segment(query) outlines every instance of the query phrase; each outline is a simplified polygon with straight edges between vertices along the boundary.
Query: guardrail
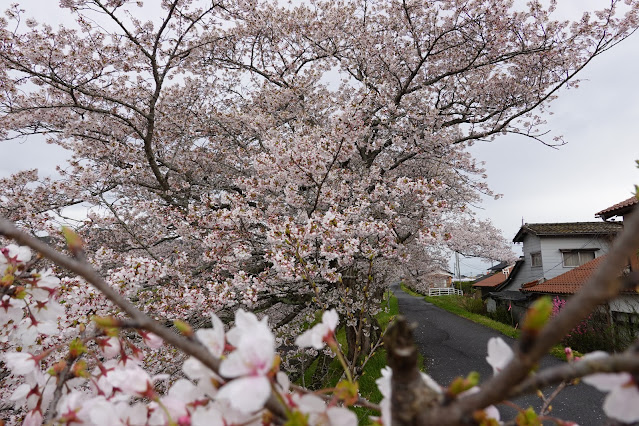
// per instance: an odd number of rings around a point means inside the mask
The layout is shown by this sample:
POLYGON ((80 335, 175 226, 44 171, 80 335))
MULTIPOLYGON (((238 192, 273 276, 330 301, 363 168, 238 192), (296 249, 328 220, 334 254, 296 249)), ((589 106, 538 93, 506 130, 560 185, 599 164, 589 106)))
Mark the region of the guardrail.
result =
POLYGON ((463 295, 463 291, 459 289, 451 288, 429 288, 428 291, 428 296, 432 296, 453 295, 463 295))

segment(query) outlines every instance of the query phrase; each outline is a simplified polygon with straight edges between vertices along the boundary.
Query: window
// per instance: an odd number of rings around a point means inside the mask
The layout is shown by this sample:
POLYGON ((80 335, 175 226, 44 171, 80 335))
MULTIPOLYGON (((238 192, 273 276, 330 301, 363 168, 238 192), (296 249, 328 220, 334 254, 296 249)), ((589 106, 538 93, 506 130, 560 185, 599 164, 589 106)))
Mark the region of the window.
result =
POLYGON ((563 267, 575 267, 580 266, 594 259, 595 257, 595 250, 562 250, 563 260, 563 267))
POLYGON ((531 263, 532 267, 541 267, 542 265, 542 261, 541 252, 537 252, 535 253, 531 253, 531 263))

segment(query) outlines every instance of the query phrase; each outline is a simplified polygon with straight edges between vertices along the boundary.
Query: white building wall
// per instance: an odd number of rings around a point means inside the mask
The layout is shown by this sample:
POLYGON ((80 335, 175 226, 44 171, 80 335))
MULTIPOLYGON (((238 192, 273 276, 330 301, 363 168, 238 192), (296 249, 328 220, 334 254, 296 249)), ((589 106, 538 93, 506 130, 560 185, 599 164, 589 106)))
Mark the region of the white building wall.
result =
MULTIPOLYGON (((503 291, 514 290, 518 290, 524 284, 542 277, 543 269, 540 267, 531 268, 531 253, 533 253, 541 251, 541 243, 539 237, 529 234, 524 235, 523 252, 524 262, 519 268, 516 275, 509 285, 501 290, 503 291)), ((543 264, 543 257, 542 259, 542 266, 543 264)))
POLYGON ((595 257, 599 257, 607 253, 610 247, 611 242, 607 237, 586 236, 582 237, 563 237, 541 238, 541 248, 543 269, 542 276, 547 280, 560 275, 574 268, 575 267, 567 267, 563 266, 563 256, 561 250, 596 249, 595 253, 595 257))
POLYGON ((618 312, 639 314, 639 297, 635 295, 621 295, 609 302, 610 310, 613 312, 618 312))

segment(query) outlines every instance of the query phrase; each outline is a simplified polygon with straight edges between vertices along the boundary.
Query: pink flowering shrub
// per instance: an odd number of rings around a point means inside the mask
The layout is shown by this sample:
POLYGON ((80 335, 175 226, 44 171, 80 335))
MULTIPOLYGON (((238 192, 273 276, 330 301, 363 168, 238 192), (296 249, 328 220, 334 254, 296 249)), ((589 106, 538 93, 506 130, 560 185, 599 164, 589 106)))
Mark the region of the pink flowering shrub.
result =
MULTIPOLYGON (((606 311, 595 311, 582 321, 569 333, 564 338, 561 343, 583 353, 602 350, 619 352, 627 349, 634 340, 636 336, 636 330, 631 323, 627 324, 613 322, 606 311)), ((553 300, 553 316, 557 315, 566 304, 565 300, 555 297, 553 300)))
MULTIPOLYGON (((593 318, 591 313, 587 318, 580 322, 566 337, 567 339, 574 335, 581 336, 587 333, 591 333, 593 330, 589 321, 593 318)), ((566 302, 564 299, 560 299, 557 295, 552 301, 553 304, 552 309, 552 315, 554 316, 558 314, 561 309, 565 306, 566 302)), ((570 344, 566 346, 571 346, 570 344)))

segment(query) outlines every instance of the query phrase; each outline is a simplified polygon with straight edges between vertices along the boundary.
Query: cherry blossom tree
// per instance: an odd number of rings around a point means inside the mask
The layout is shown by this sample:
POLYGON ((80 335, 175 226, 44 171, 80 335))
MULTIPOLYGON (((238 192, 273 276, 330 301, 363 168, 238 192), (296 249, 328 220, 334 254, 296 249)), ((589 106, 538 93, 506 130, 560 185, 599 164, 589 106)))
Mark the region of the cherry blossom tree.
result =
POLYGON ((383 292, 396 270, 421 258, 424 251, 448 247, 463 253, 506 260, 505 242, 490 224, 473 220, 471 206, 484 194, 493 195, 483 181, 483 170, 466 151, 468 144, 509 132, 543 140, 543 114, 560 89, 576 86, 575 75, 594 58, 631 34, 637 26, 637 3, 612 1, 608 8, 573 23, 552 21, 552 10, 532 1, 524 11, 514 11, 510 1, 318 1, 285 7, 276 2, 163 0, 157 20, 139 18, 134 1, 66 0, 59 3, 76 23, 56 28, 34 21, 16 5, 0 21, 0 133, 5 139, 38 135, 69 150, 72 158, 55 179, 38 177, 36 171, 25 171, 1 182, 0 213, 34 234, 48 232, 55 242, 56 222, 64 217, 64 208, 82 203, 91 207, 86 219, 74 225, 87 244, 87 257, 119 290, 154 318, 208 324, 208 311, 228 320, 238 305, 262 310, 274 307, 271 319, 280 343, 286 343, 317 310, 338 309, 349 343, 344 363, 357 376, 361 362, 380 335, 373 319, 383 292))

